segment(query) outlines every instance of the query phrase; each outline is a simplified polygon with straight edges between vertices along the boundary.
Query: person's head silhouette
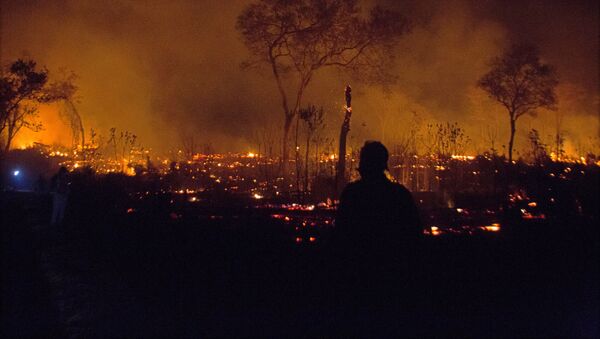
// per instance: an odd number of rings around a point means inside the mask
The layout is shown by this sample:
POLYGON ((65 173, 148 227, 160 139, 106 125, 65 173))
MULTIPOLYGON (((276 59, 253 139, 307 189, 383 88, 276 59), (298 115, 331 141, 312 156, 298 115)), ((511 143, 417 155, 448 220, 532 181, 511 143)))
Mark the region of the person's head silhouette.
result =
POLYGON ((361 176, 361 178, 366 179, 381 176, 388 168, 387 164, 389 156, 388 150, 386 148, 383 144, 377 141, 366 141, 360 152, 360 161, 358 170, 361 176))

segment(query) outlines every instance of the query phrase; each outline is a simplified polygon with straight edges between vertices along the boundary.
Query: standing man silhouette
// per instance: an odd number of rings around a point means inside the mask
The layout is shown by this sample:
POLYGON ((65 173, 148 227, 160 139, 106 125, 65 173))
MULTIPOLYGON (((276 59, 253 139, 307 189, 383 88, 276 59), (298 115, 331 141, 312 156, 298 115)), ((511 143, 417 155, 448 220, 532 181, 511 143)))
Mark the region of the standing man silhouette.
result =
POLYGON ((387 164, 389 155, 387 149, 382 143, 375 141, 367 141, 361 149, 359 166, 360 180, 348 184, 341 195, 336 222, 336 232, 339 240, 354 249, 377 250, 393 250, 399 245, 409 243, 422 236, 422 228, 417 208, 409 191, 402 185, 392 182, 386 177, 385 172, 388 168, 387 164))
POLYGON ((51 220, 51 225, 55 226, 62 224, 67 203, 70 190, 68 178, 68 173, 66 167, 62 166, 59 170, 57 174, 52 178, 53 198, 53 208, 51 220))

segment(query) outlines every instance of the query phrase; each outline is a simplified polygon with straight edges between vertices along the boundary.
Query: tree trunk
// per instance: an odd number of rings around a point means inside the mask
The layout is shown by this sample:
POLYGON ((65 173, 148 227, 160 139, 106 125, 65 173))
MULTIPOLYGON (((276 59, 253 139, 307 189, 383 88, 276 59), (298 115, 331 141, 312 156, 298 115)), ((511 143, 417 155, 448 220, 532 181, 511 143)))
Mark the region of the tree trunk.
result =
POLYGON ((299 119, 300 119, 299 115, 296 115, 295 139, 295 146, 294 150, 295 154, 295 162, 296 186, 296 190, 299 195, 300 189, 300 176, 301 168, 299 160, 300 160, 299 155, 299 145, 298 141, 299 133, 299 119))
POLYGON ((349 121, 348 112, 341 129, 340 135, 339 146, 339 154, 337 167, 336 172, 336 192, 339 196, 342 190, 345 185, 346 178, 345 177, 345 168, 346 146, 346 141, 349 128, 347 128, 348 124, 345 122, 349 121))
POLYGON ((305 181, 304 186, 304 190, 308 192, 309 186, 309 154, 310 136, 310 132, 307 137, 306 144, 305 162, 305 166, 304 181, 305 181))
POLYGON ((283 177, 287 179, 289 160, 289 149, 288 144, 289 138, 289 134, 293 120, 293 115, 286 114, 284 124, 284 133, 282 143, 282 147, 281 170, 283 177))
POLYGON ((508 158, 509 164, 509 165, 512 164, 512 159, 513 159, 512 155, 514 143, 514 138, 516 129, 515 124, 516 126, 516 119, 512 118, 512 116, 511 115, 510 122, 510 136, 508 148, 509 160, 508 158))
POLYGON ((7 133, 6 140, 5 151, 7 154, 9 150, 13 140, 17 133, 19 129, 17 125, 16 127, 16 122, 11 122, 7 123, 9 124, 7 128, 7 133))
POLYGON ((315 181, 319 174, 319 167, 320 169, 319 160, 319 144, 318 137, 317 140, 315 142, 315 176, 314 174, 315 181))
POLYGON ((341 127, 339 145, 339 155, 338 162, 336 170, 335 186, 336 195, 339 197, 346 183, 345 169, 346 143, 347 135, 350 129, 350 120, 352 112, 351 105, 351 88, 348 84, 345 91, 346 101, 346 111, 344 120, 341 127))
POLYGON ((87 159, 87 152, 85 148, 85 132, 82 123, 80 119, 80 124, 81 142, 81 148, 82 146, 81 152, 83 156, 83 160, 86 161, 87 159))

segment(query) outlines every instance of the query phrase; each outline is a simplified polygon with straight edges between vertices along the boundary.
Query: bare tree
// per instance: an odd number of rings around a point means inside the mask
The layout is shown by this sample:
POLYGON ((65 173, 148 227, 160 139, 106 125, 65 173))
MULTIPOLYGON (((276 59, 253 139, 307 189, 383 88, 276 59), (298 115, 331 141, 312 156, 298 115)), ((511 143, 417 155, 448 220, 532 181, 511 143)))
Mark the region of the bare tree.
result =
POLYGON ((496 141, 498 137, 498 132, 497 125, 487 125, 485 128, 484 135, 484 139, 488 142, 490 146, 489 150, 491 151, 492 155, 496 156, 497 154, 496 141))
POLYGON ((181 141, 181 143, 185 156, 187 160, 192 160, 194 155, 196 154, 196 150, 197 146, 193 133, 184 133, 180 135, 181 141))
POLYGON ((346 144, 348 132, 350 131, 350 121, 352 112, 351 103, 352 96, 351 93, 351 87, 352 86, 348 85, 345 90, 345 94, 346 104, 344 108, 345 112, 345 116, 341 126, 339 139, 338 160, 336 171, 335 186, 336 194, 341 194, 342 190, 346 183, 346 144))
POLYGON ((73 141, 74 145, 80 144, 83 150, 85 146, 85 132, 83 122, 80 114, 72 100, 68 99, 64 101, 64 107, 60 110, 60 114, 63 119, 67 120, 71 129, 73 137, 73 141))
POLYGON ((278 145, 279 137, 278 128, 273 121, 269 121, 262 125, 254 131, 252 139, 257 143, 258 151, 257 155, 258 157, 259 171, 267 182, 271 180, 273 175, 272 170, 272 161, 276 155, 274 145, 278 145))
POLYGON ((313 105, 308 105, 307 107, 300 110, 299 113, 299 117, 305 122, 306 126, 306 141, 305 160, 304 183, 304 189, 306 192, 309 188, 309 162, 310 142, 315 132, 323 123, 323 119, 324 111, 322 107, 318 109, 313 105))
POLYGON ((555 115, 555 134, 554 138, 556 159, 560 161, 565 153, 564 147, 564 143, 565 139, 562 130, 563 120, 564 116, 560 110, 556 110, 555 115))
POLYGON ((85 146, 85 131, 82 118, 75 104, 79 102, 75 95, 77 88, 75 84, 77 77, 74 73, 63 70, 60 70, 61 74, 60 79, 49 84, 45 92, 48 97, 58 101, 62 101, 63 104, 59 112, 60 116, 70 127, 72 132, 74 145, 80 144, 83 150, 85 146))
POLYGON ((101 155, 99 151, 99 147, 102 143, 101 141, 102 137, 98 135, 96 131, 92 128, 90 128, 90 134, 89 144, 85 145, 83 151, 84 155, 84 159, 88 160, 92 167, 96 164, 100 155, 101 155), (95 138, 98 136, 98 139, 95 138))
POLYGON ((110 133, 110 137, 106 144, 110 145, 113 149, 113 151, 115 162, 121 163, 121 172, 125 171, 126 165, 130 164, 132 160, 132 151, 137 148, 142 148, 137 141, 137 136, 129 131, 122 131, 118 134, 116 128, 112 127, 109 131, 110 133))
POLYGON ((531 155, 533 164, 539 166, 548 161, 549 157, 547 153, 547 144, 543 143, 539 135, 539 132, 535 129, 531 129, 528 136, 531 148, 531 155))
POLYGON ((289 157, 288 141, 290 128, 300 108, 305 90, 318 70, 328 67, 339 67, 353 70, 357 74, 369 79, 388 80, 392 78, 387 72, 390 59, 395 55, 391 51, 397 41, 409 28, 408 21, 400 14, 375 7, 367 18, 362 16, 356 0, 261 0, 247 6, 238 18, 237 27, 253 58, 243 66, 268 65, 276 82, 281 99, 284 117, 282 148, 282 163, 285 174, 289 157))
POLYGON ((512 164, 512 156, 517 119, 526 114, 535 114, 538 108, 554 109, 557 101, 555 91, 558 81, 554 67, 540 62, 538 49, 531 45, 514 45, 501 56, 494 59, 491 64, 491 70, 480 79, 478 83, 479 87, 486 91, 489 95, 504 106, 508 110, 510 121, 510 137, 508 147, 508 161, 512 164))

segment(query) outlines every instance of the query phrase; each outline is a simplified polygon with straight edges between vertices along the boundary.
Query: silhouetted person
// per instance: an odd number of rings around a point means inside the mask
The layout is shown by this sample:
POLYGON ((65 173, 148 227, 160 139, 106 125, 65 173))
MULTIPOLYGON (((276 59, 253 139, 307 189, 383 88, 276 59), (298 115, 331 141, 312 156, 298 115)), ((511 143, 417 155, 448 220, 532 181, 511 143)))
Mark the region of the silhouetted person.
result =
POLYGON ((41 174, 37 177, 39 178, 35 181, 34 190, 37 193, 45 193, 47 188, 46 185, 46 179, 45 179, 43 174, 41 174))
POLYGON ((356 319, 363 319, 370 314, 364 310, 379 310, 378 318, 390 317, 385 322, 395 321, 397 310, 410 303, 416 283, 411 283, 418 275, 420 251, 419 240, 422 236, 422 229, 416 206, 409 191, 402 185, 392 182, 385 175, 389 155, 384 145, 379 142, 367 141, 361 150, 359 169, 361 179, 347 185, 342 193, 334 231, 335 265, 332 280, 335 286, 332 293, 337 293, 339 302, 347 311, 350 318, 340 320, 353 325, 356 319))
MULTIPOLYGON (((360 155, 359 171, 361 179, 347 185, 341 196, 336 223, 337 240, 355 251, 363 249, 368 251, 393 250, 410 243, 421 237, 422 229, 417 208, 410 193, 404 186, 390 181, 385 175, 389 155, 384 145, 375 141, 367 141, 361 150, 360 155)), ((371 253, 356 253, 360 255, 367 255, 371 253)))
POLYGON ((69 192, 70 191, 66 167, 62 166, 52 179, 53 207, 51 222, 52 225, 57 225, 62 224, 67 203, 69 192))

